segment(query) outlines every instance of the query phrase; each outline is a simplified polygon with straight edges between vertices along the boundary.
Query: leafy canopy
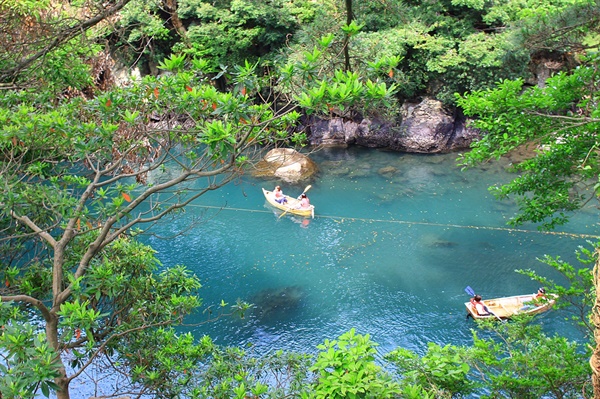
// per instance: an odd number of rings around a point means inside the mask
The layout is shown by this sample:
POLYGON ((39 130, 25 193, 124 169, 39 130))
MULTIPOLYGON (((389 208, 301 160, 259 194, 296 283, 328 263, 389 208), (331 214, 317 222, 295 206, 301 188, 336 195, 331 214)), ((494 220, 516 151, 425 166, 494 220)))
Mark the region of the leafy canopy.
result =
POLYGON ((512 151, 526 149, 531 156, 513 167, 520 174, 508 184, 490 188, 499 197, 516 196, 520 212, 509 222, 516 225, 528 222, 541 223, 542 228, 550 229, 568 221, 569 213, 580 208, 588 201, 598 196, 600 169, 598 154, 598 139, 600 131, 600 112, 596 105, 599 99, 598 56, 592 56, 585 59, 582 65, 569 73, 559 73, 547 80, 544 87, 525 87, 522 80, 498 82, 496 89, 479 91, 457 97, 458 104, 464 109, 465 114, 474 118, 473 125, 485 132, 483 138, 474 144, 472 150, 460 157, 460 163, 468 167, 491 158, 498 158, 512 151))

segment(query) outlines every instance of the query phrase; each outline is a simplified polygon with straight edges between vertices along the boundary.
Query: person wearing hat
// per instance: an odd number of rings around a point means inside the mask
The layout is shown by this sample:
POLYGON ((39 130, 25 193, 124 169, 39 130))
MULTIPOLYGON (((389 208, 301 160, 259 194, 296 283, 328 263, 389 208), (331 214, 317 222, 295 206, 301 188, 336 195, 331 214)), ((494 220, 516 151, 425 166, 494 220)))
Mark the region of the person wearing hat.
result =
POLYGON ((541 287, 540 287, 537 292, 535 298, 535 299, 539 300, 540 299, 545 299, 546 297, 546 293, 545 288, 541 287))

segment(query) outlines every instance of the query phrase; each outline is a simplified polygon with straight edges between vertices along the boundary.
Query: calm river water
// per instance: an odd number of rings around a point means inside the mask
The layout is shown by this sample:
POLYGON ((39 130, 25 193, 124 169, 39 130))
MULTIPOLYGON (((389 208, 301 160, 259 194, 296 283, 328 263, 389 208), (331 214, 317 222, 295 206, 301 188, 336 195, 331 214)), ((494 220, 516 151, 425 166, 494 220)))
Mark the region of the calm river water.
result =
MULTIPOLYGON (((470 344, 473 321, 465 319, 466 286, 470 286, 486 298, 536 292, 537 284, 513 270, 527 267, 557 278, 550 269, 536 259, 549 253, 573 262, 575 250, 598 232, 598 212, 593 209, 582 212, 567 226, 563 227, 564 235, 539 233, 534 225, 511 230, 506 224, 515 209, 511 202, 499 202, 488 193, 488 185, 509 181, 510 175, 504 171, 505 163, 464 171, 456 166, 456 154, 425 156, 353 148, 323 150, 310 155, 320 166, 320 173, 311 181, 294 187, 275 180, 258 180, 248 176, 200 199, 175 223, 163 224, 153 237, 146 237, 146 242, 155 248, 164 267, 185 264, 201 278, 204 304, 217 310, 221 300, 233 304, 239 298, 257 305, 244 319, 225 319, 189 328, 199 335, 208 334, 221 345, 252 345, 257 353, 280 349, 315 353, 322 340, 335 338, 354 327, 360 334, 369 334, 383 353, 400 346, 423 353, 428 341, 444 344, 470 344), (271 189, 279 183, 286 193, 297 197, 308 183, 313 184, 308 194, 316 209, 315 218, 307 221, 287 214, 281 218, 265 201, 260 187, 271 189), (166 240, 156 236, 170 236, 188 227, 197 216, 208 218, 182 235, 166 240)), ((561 332, 576 339, 579 335, 564 319, 565 313, 551 311, 537 318, 549 332, 561 332)), ((206 319, 208 313, 200 313, 188 322, 197 324, 206 319)))

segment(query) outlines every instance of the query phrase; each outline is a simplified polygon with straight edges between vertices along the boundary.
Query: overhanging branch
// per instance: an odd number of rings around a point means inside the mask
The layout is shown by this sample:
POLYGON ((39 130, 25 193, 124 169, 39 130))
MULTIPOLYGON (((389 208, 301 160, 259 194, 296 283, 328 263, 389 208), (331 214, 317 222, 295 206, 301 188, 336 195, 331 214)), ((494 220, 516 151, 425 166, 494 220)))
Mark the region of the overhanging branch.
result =
POLYGON ((33 297, 26 295, 11 295, 7 296, 1 296, 0 299, 3 302, 22 302, 30 304, 35 307, 39 310, 46 321, 52 320, 53 317, 49 309, 44 305, 42 301, 33 297))
POLYGON ((93 17, 66 28, 56 33, 55 38, 43 48, 36 53, 22 60, 16 66, 0 72, 0 82, 4 82, 13 78, 19 73, 30 66, 35 61, 43 57, 59 46, 65 43, 106 19, 106 18, 115 14, 132 0, 121 0, 109 8, 105 9, 101 12, 93 17))
POLYGON ((19 221, 27 226, 38 235, 48 242, 53 248, 56 248, 57 242, 51 234, 46 231, 42 229, 27 216, 21 216, 17 215, 14 211, 11 211, 11 216, 15 219, 19 221))

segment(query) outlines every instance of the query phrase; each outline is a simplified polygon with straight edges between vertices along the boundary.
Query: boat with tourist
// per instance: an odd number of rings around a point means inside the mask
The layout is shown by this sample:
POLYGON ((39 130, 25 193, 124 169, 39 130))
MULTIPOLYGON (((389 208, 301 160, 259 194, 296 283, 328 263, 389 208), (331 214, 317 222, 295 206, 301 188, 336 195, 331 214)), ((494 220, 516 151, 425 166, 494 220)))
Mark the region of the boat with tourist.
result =
MULTIPOLYGON (((264 196, 270 205, 276 208, 285 211, 279 216, 282 216, 287 213, 293 214, 298 216, 314 218, 314 212, 315 208, 314 205, 311 205, 307 208, 301 208, 301 201, 288 195, 283 195, 287 201, 284 203, 280 203, 275 200, 275 196, 273 192, 262 188, 264 196)), ((306 188, 304 192, 308 191, 306 188)))
POLYGON ((531 315, 542 313, 551 309, 558 297, 556 294, 549 294, 541 298, 538 294, 527 294, 490 299, 481 301, 490 313, 486 315, 480 315, 476 310, 474 302, 470 301, 465 303, 468 312, 467 317, 472 317, 475 319, 508 319, 517 315, 522 315, 526 314, 531 315))

